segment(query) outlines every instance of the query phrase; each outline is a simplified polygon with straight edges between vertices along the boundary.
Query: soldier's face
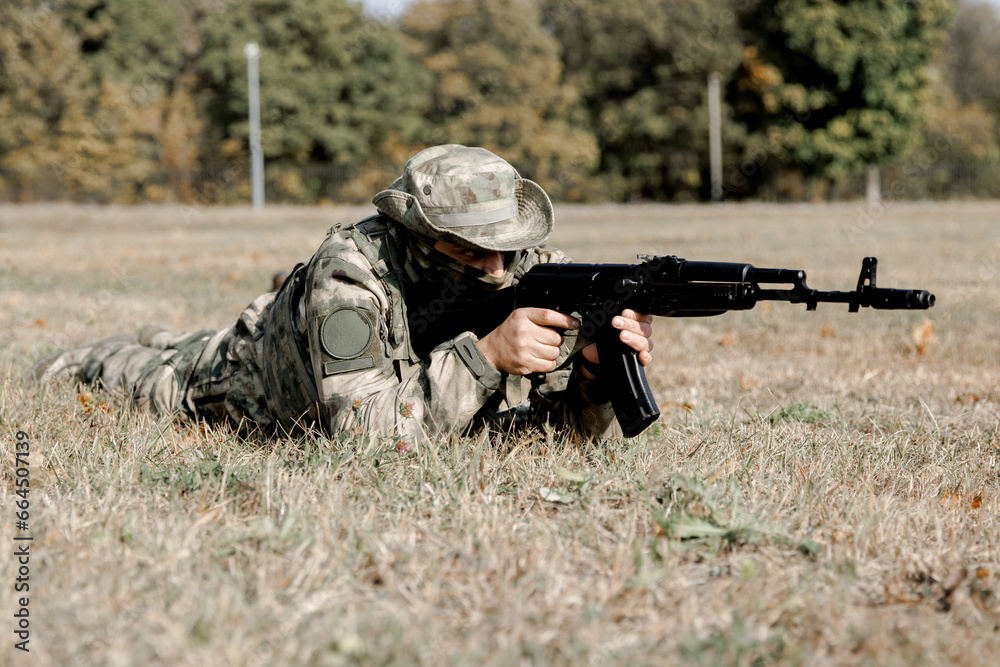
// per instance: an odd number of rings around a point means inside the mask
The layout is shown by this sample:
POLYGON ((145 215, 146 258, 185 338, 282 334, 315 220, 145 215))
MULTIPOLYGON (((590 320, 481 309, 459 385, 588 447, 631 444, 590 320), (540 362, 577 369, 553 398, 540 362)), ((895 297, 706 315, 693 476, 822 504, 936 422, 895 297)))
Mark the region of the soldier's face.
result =
POLYGON ((505 269, 504 254, 497 251, 478 250, 465 248, 445 241, 437 240, 433 246, 435 250, 495 277, 503 276, 505 269))

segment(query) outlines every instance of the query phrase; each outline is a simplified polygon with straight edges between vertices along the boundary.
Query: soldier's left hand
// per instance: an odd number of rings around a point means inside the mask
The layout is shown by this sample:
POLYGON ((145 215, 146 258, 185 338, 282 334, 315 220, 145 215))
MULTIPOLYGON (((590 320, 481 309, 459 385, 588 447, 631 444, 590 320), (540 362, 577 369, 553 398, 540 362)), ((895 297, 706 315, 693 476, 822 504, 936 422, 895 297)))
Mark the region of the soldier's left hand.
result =
MULTIPOLYGON (((653 315, 637 313, 630 309, 626 309, 619 315, 613 318, 611 323, 614 328, 620 331, 619 337, 621 341, 637 352, 639 361, 644 366, 648 365, 652 360, 653 343, 651 339, 653 315)), ((596 342, 584 348, 581 353, 590 365, 600 365, 596 342)), ((582 370, 584 377, 594 379, 598 376, 585 365, 582 370)))

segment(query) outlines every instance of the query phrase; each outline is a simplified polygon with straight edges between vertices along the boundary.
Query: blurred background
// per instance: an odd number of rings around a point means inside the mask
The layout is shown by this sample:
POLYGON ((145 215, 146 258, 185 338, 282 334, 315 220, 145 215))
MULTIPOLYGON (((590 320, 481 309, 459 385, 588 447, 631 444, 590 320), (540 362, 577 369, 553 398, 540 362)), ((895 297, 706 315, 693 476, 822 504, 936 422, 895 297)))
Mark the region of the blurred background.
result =
POLYGON ((5 0, 0 5, 0 201, 158 202, 204 205, 250 202, 247 42, 260 44, 260 112, 267 202, 312 204, 364 202, 398 175, 406 159, 423 146, 451 142, 490 147, 563 202, 706 201, 713 198, 708 78, 718 75, 721 172, 714 197, 732 201, 833 201, 863 198, 874 184, 884 199, 1000 198, 1000 7, 984 0, 775 0, 445 0, 418 2, 391 0, 5 0))

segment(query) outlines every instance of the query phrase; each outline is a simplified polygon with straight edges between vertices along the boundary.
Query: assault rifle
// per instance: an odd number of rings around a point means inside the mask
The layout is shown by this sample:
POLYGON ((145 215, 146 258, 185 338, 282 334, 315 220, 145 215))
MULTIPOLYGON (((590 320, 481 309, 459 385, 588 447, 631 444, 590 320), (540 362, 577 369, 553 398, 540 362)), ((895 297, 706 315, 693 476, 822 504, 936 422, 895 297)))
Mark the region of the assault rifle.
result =
POLYGON ((540 307, 578 315, 581 321, 580 335, 597 343, 603 374, 610 383, 611 402, 625 437, 637 436, 660 415, 636 352, 619 340, 619 332, 610 325, 611 319, 627 308, 643 313, 667 317, 715 316, 731 310, 749 310, 761 301, 781 301, 806 305, 807 310, 815 310, 819 302, 846 303, 852 313, 863 307, 878 309, 927 309, 934 305, 935 296, 925 290, 891 289, 876 287, 876 257, 865 257, 855 291, 820 291, 808 288, 803 270, 776 268, 760 268, 741 263, 690 261, 674 256, 638 255, 639 264, 539 264, 531 268, 516 285, 483 296, 479 294, 474 304, 460 298, 451 300, 445 312, 448 332, 434 326, 438 342, 468 329, 482 336, 496 328, 515 308, 540 307), (789 285, 779 289, 770 285, 789 285))

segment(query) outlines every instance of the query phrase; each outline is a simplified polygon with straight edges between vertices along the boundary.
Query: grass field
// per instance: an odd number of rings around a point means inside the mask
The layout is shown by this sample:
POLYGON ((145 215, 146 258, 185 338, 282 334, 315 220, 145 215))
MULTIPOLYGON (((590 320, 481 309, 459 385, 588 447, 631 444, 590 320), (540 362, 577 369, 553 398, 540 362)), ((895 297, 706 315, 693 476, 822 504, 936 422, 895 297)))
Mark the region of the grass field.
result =
POLYGON ((402 456, 372 437, 339 444, 313 436, 294 441, 245 441, 227 430, 158 421, 129 409, 123 398, 57 383, 41 393, 26 390, 21 375, 42 355, 155 322, 176 330, 228 326, 251 299, 269 288, 271 273, 310 256, 330 224, 358 219, 370 208, 270 209, 261 217, 240 209, 0 207, 0 456, 3 460, 0 550, 15 550, 15 432, 30 435, 30 593, 13 592, 19 565, 0 557, 0 663, 43 665, 675 665, 991 665, 1000 664, 1000 479, 1000 402, 997 323, 1000 318, 1000 203, 891 204, 871 212, 856 204, 826 206, 560 207, 553 242, 579 261, 630 261, 638 251, 806 269, 816 289, 854 289, 863 256, 879 257, 879 285, 930 289, 939 301, 931 312, 850 312, 823 304, 816 313, 786 303, 707 319, 657 320, 655 362, 647 373, 664 416, 643 435, 630 441, 578 444, 552 432, 519 439, 483 436, 434 443, 402 456), (21 595, 30 596, 30 655, 13 648, 21 595))

